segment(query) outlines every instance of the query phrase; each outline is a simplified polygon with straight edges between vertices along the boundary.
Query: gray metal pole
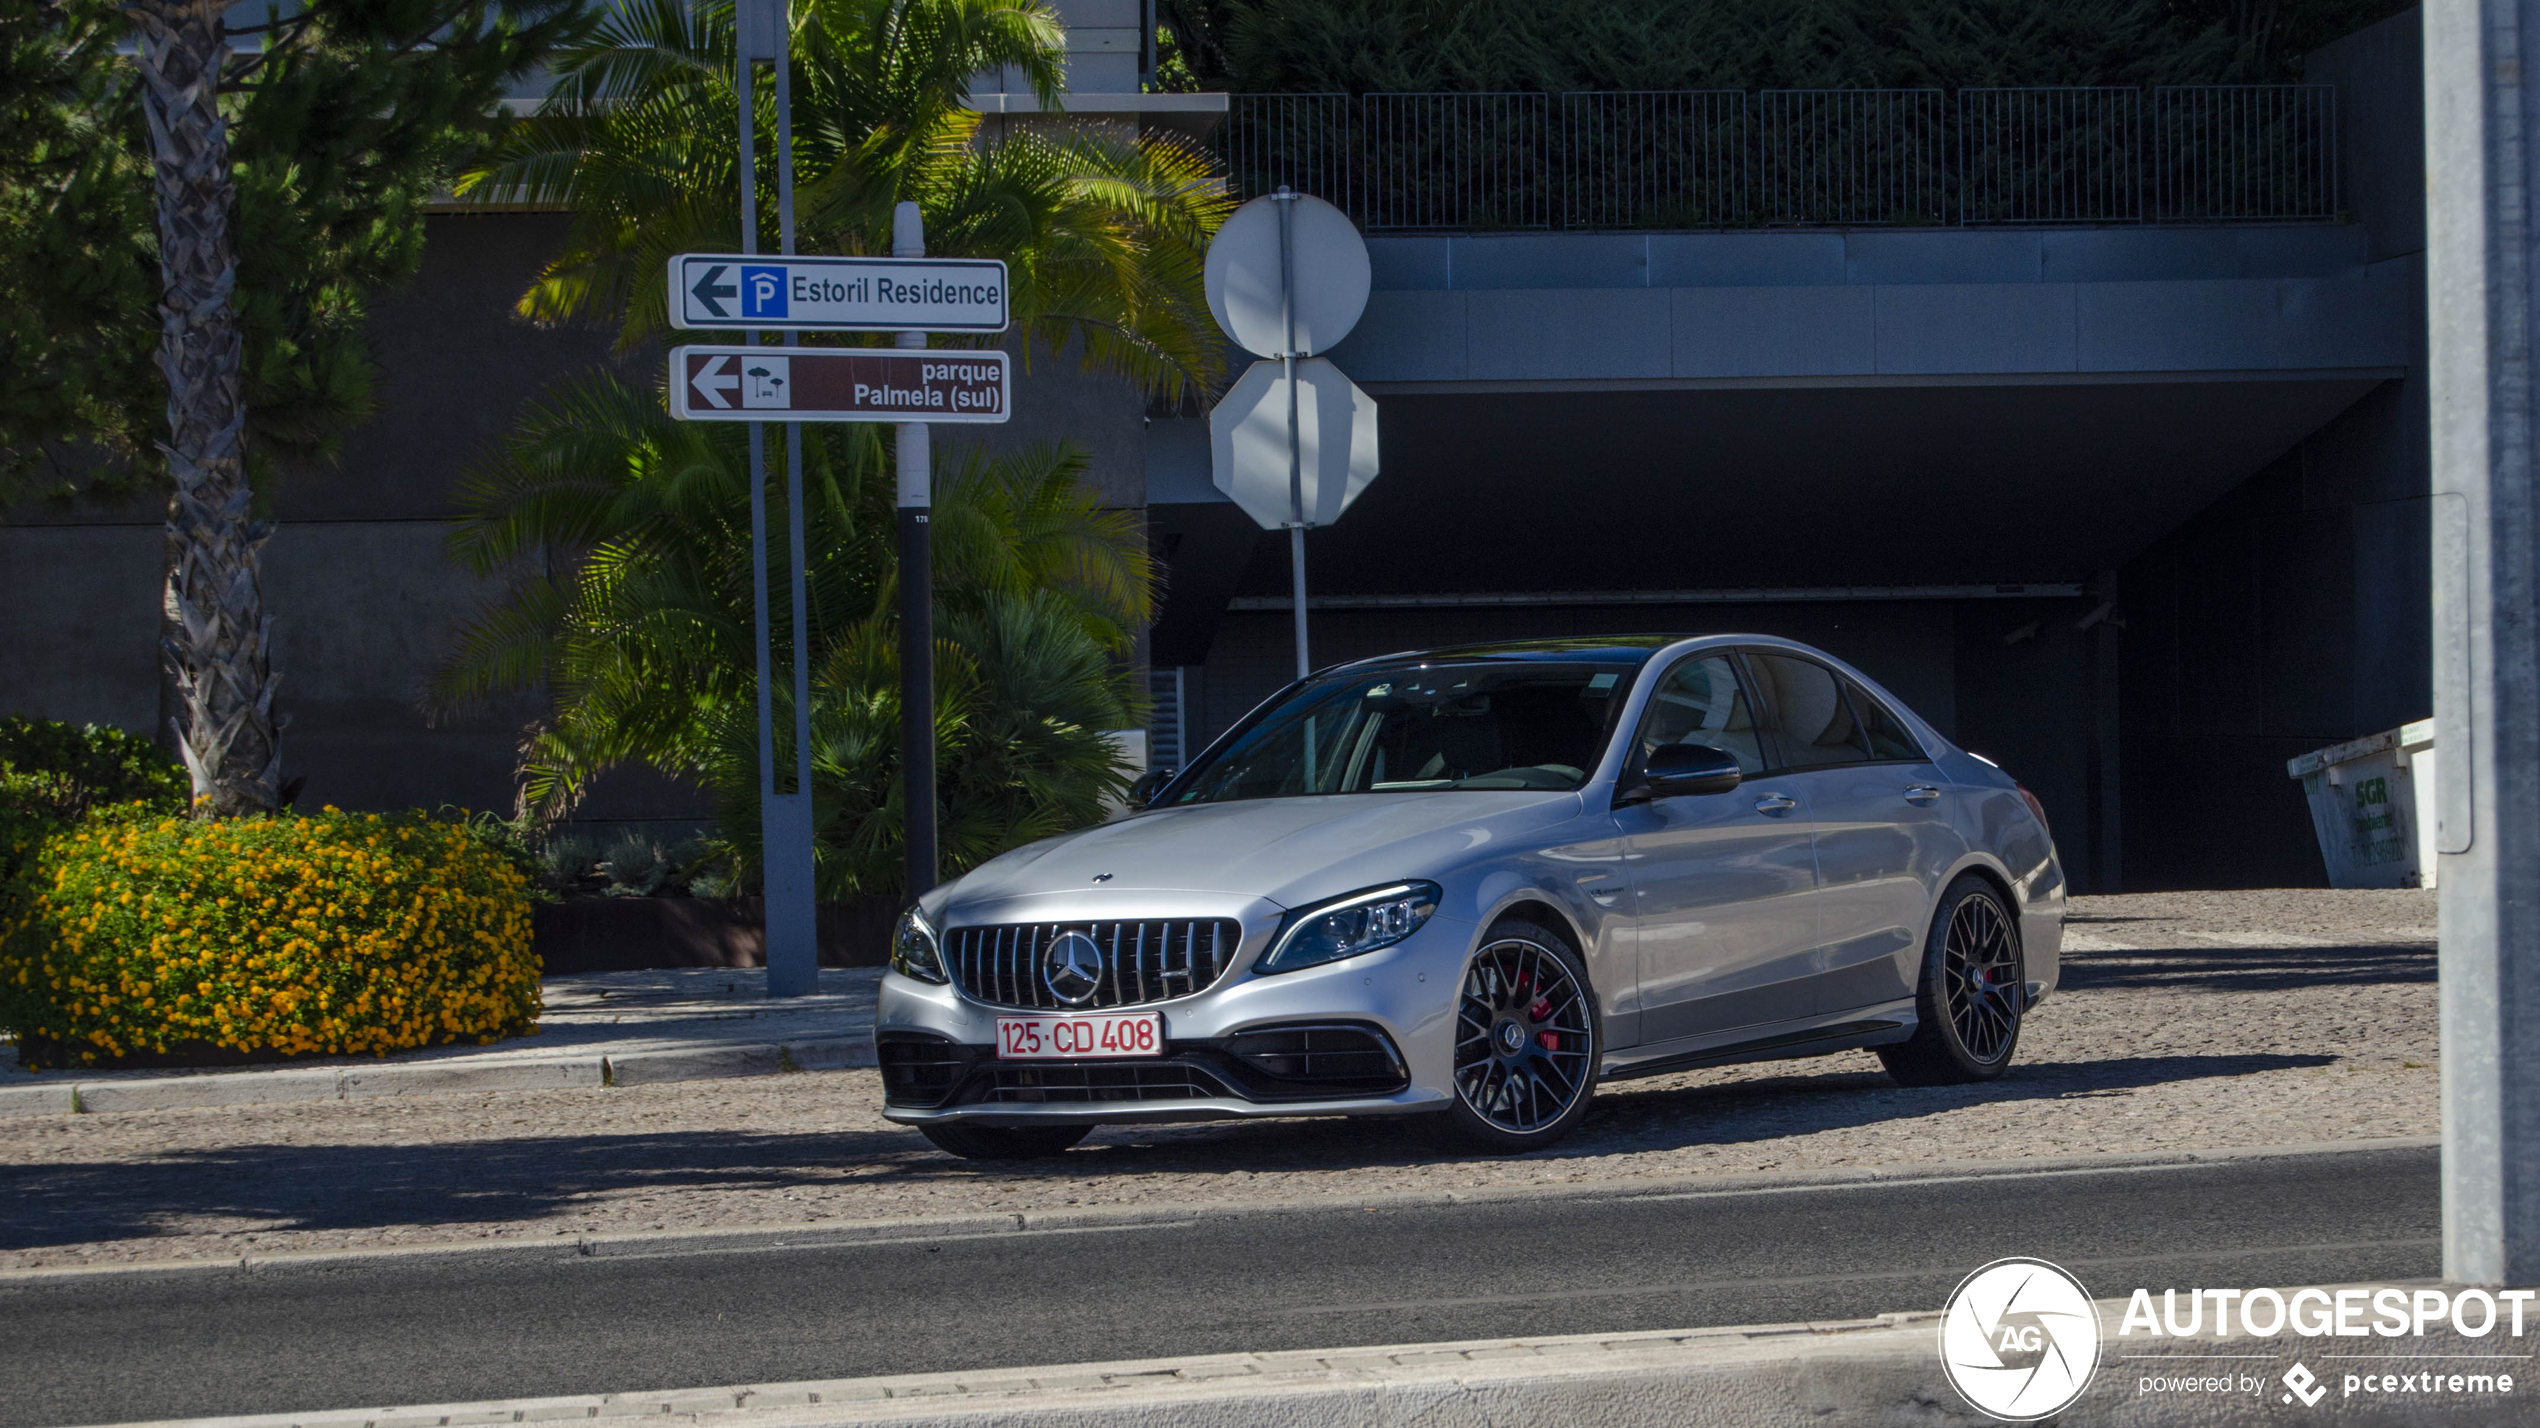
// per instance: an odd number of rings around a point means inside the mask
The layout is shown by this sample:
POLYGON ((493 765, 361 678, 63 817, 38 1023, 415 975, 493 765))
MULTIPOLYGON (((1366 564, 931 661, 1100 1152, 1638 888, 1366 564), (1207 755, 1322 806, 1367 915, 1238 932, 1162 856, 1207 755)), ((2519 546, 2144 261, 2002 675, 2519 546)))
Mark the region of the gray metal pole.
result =
MULTIPOLYGON (((765 890, 767 991, 770 996, 802 995, 816 990, 818 956, 810 740, 809 645, 801 423, 783 423, 786 440, 794 772, 792 794, 774 794, 772 749, 763 749, 762 855, 765 890)), ((777 180, 781 252, 790 256, 795 250, 793 156, 787 0, 754 0, 774 9, 774 62, 778 157, 777 180)), ((798 343, 790 330, 782 338, 788 348, 798 343)), ((767 656, 762 652, 763 690, 767 656)))
MULTIPOLYGON (((765 423, 748 423, 749 477, 753 571, 753 611, 762 842, 763 915, 766 924, 767 988, 771 995, 784 995, 785 980, 778 955, 784 880, 781 870, 787 829, 785 800, 778 794, 775 760, 770 580, 767 541, 765 423)), ((750 39, 755 32, 754 6, 777 0, 745 0, 735 9, 741 245, 744 254, 758 253, 755 177, 754 64, 750 39)), ((751 330, 745 341, 756 346, 764 334, 751 330)))
POLYGON ((2540 1284, 2540 924, 2540 570, 2540 498, 2532 454, 2535 383, 2533 147, 2540 95, 2529 83, 2525 40, 2540 40, 2540 0, 2429 0, 2424 16, 2434 606, 2435 812, 2438 828, 2440 1045, 2445 1278, 2465 1284, 2540 1284))
MULTIPOLYGON (((933 709, 931 594, 931 451, 928 425, 914 422, 896 425, 897 510, 899 575, 905 898, 912 901, 933 888, 939 875, 933 709)), ((894 209, 893 256, 924 257, 923 217, 917 203, 902 201, 894 209)), ((895 338, 898 348, 926 348, 926 334, 906 331, 895 338)))
POLYGON ((1297 678, 1303 679, 1312 671, 1309 655, 1304 533, 1307 525, 1302 488, 1300 406, 1296 365, 1297 352, 1294 306, 1293 218, 1295 193, 1283 184, 1277 191, 1280 220, 1281 291, 1284 333, 1282 360, 1287 399, 1287 433, 1291 472, 1291 548, 1293 619, 1297 678))

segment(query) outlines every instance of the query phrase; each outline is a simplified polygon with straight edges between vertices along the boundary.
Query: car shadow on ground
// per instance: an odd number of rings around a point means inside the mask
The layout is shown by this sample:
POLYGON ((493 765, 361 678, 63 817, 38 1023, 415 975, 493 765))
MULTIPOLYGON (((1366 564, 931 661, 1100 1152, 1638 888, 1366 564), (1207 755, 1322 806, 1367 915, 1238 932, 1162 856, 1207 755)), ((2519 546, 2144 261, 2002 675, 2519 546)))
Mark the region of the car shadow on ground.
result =
POLYGON ((2435 982, 2438 956, 2432 943, 2297 947, 2205 945, 2114 951, 2071 951, 2061 961, 2060 988, 2065 991, 2171 988, 2231 993, 2260 993, 2330 985, 2349 986, 2435 982))
MULTIPOLYGON (((1486 1158, 1437 1148, 1396 1121, 1327 1119, 1107 1128, 1081 1148, 1049 1161, 967 1162, 939 1153, 913 1132, 762 1133, 734 1131, 492 1139, 439 1145, 252 1145, 176 1153, 145 1162, 0 1165, 0 1251, 150 1238, 186 1221, 246 1222, 259 1231, 362 1231, 404 1226, 522 1227, 538 1221, 568 1221, 577 1205, 605 1198, 623 1227, 623 1206, 653 1192, 777 1192, 768 1216, 780 1217, 782 1191, 843 1191, 847 1181, 903 1186, 988 1180, 1024 1188, 1122 1177, 1205 1176, 1220 1188, 1171 1196, 1243 1198, 1242 1177, 1445 1164, 1486 1158)), ((1677 1077, 1610 1085, 1570 1139, 1526 1159, 1559 1163, 1656 1150, 1737 1146, 1823 1131, 1913 1121, 1970 1106, 2112 1094, 2152 1085, 2325 1065, 2334 1057, 2260 1054, 2132 1057, 2096 1062, 2022 1064, 2002 1080, 1979 1086, 1910 1089, 1893 1085, 1864 1053, 1786 1066, 1822 1068, 1689 1085, 1677 1077)), ((1285 1193, 1317 1193, 1308 1182, 1285 1193)))

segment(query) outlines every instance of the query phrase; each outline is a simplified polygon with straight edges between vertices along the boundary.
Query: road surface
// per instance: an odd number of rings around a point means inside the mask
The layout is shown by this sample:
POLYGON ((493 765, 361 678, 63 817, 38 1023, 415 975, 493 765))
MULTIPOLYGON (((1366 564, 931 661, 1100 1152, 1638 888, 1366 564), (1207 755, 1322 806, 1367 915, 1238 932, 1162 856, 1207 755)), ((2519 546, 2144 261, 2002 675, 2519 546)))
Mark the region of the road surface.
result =
POLYGON ((839 1245, 633 1253, 372 1258, 184 1275, 104 1275, 0 1281, 0 1428, 676 1388, 1208 1353, 1797 1321, 1938 1308, 1957 1281, 1984 1261, 2019 1253, 2061 1262, 2102 1298, 2143 1287, 2253 1286, 2431 1277, 2439 1272, 2437 1154, 2425 1147, 2179 1165, 1632 1197, 1550 1197, 1422 1207, 1314 1209, 1152 1224, 839 1245))

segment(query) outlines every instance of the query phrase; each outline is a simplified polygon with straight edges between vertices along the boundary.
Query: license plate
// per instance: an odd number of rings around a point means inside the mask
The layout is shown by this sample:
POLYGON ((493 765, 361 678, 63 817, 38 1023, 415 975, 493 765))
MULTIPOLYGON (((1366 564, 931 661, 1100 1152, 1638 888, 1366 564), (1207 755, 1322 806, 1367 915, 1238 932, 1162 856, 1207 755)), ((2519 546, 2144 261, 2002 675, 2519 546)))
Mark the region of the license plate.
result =
POLYGON ((1164 1028, 1161 1013, 1087 1015, 1075 1017, 1037 1017, 997 1018, 996 1023, 999 1059, 1017 1060, 1158 1057, 1165 1053, 1164 1028))

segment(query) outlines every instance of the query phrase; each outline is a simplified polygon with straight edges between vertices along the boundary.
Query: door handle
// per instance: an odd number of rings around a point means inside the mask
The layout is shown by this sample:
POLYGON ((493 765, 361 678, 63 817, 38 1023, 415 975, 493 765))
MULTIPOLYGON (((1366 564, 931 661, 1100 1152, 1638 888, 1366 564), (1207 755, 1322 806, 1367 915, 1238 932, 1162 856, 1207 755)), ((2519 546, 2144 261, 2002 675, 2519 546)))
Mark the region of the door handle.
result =
POLYGON ((1754 806, 1758 812, 1770 814, 1780 814, 1796 807, 1796 800, 1787 796, 1778 794, 1769 794, 1757 799, 1754 806))
POLYGON ((1919 784, 1905 788, 1903 795, 1908 801, 1926 805, 1938 799, 1941 791, 1937 787, 1925 784, 1919 784))

